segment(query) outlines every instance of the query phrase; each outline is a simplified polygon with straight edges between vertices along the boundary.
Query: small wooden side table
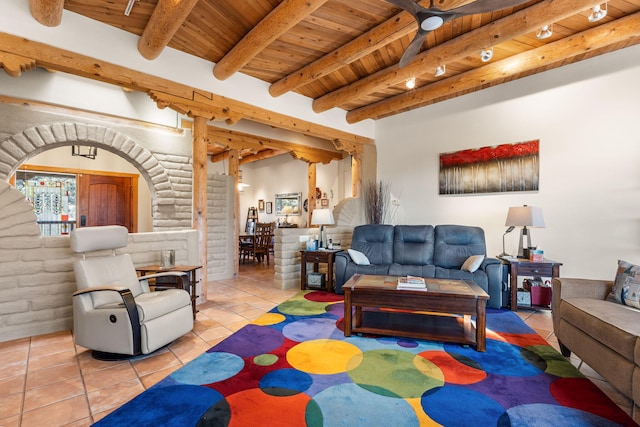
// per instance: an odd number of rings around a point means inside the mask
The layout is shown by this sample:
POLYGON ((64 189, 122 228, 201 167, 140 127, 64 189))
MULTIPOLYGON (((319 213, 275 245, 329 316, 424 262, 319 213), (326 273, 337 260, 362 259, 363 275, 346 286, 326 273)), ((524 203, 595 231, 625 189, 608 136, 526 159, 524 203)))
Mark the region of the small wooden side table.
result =
POLYGON ((319 270, 319 263, 327 263, 327 279, 325 285, 326 291, 332 291, 333 287, 333 265, 335 258, 335 254, 340 250, 323 250, 309 251, 301 250, 301 289, 303 290, 307 289, 307 263, 313 263, 313 271, 317 273, 319 270))
POLYGON ((512 311, 518 311, 517 299, 518 279, 519 276, 531 276, 550 277, 552 278, 559 277, 559 271, 562 263, 547 259, 540 261, 532 261, 523 258, 501 257, 501 261, 509 265, 510 287, 510 307, 512 311))
MULTIPOLYGON (((196 286, 199 281, 197 280, 196 271, 202 268, 202 266, 177 265, 170 268, 161 268, 159 264, 140 267, 136 267, 136 271, 142 275, 164 272, 180 272, 187 273, 189 277, 189 290, 191 301, 194 321, 196 318, 197 309, 196 307, 197 291, 196 286)), ((163 283, 162 286, 170 286, 170 284, 163 283)))

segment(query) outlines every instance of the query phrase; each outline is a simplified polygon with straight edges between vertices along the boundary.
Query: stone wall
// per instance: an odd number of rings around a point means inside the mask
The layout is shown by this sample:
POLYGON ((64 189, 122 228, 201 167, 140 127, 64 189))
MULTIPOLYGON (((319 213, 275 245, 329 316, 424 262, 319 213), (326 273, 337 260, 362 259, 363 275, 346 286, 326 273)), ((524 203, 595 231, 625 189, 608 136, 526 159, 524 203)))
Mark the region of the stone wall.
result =
MULTIPOLYGON (((70 329, 72 325, 72 295, 76 288, 72 262, 81 255, 72 253, 68 236, 41 237, 32 209, 22 194, 4 181, 0 181, 0 342, 13 339, 70 329)), ((128 246, 117 251, 131 253, 135 264, 139 266, 160 262, 160 250, 173 248, 176 252, 176 262, 193 265, 199 261, 197 230, 187 230, 152 233, 130 234, 128 246)))
MULTIPOLYGON (((159 262, 159 252, 163 249, 176 249, 177 262, 195 265, 200 263, 197 244, 197 232, 191 230, 192 216, 192 166, 191 157, 192 137, 189 131, 161 131, 154 128, 126 125, 119 121, 81 120, 74 116, 33 110, 14 105, 0 104, 0 341, 68 329, 71 324, 71 294, 76 290, 68 237, 41 238, 34 214, 21 193, 9 186, 7 181, 19 166, 35 155, 52 148, 77 144, 95 146, 124 158, 138 170, 151 191, 154 233, 142 233, 131 235, 131 245, 122 250, 134 253, 134 262, 138 265, 159 262), (196 246, 191 248, 194 234, 196 246)), ((208 280, 233 277, 233 257, 235 240, 229 237, 233 230, 233 183, 229 176, 209 175, 208 180, 208 217, 209 227, 208 280)))

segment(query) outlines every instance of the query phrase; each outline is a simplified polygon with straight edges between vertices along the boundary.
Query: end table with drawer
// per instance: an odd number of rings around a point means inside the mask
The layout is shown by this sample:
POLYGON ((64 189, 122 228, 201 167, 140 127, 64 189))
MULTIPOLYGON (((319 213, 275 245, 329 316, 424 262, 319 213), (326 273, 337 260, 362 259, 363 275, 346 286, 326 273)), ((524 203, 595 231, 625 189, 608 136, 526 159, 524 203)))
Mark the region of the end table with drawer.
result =
POLYGON ((332 291, 333 287, 333 264, 335 260, 335 254, 340 250, 332 250, 329 249, 325 250, 306 251, 304 250, 300 251, 301 255, 301 290, 310 289, 321 289, 323 288, 328 291, 332 291), (316 286, 310 287, 307 281, 307 263, 313 263, 313 272, 318 274, 319 268, 319 264, 323 263, 327 264, 327 279, 324 287, 320 286, 316 286))
POLYGON ((562 263, 548 259, 544 259, 541 261, 531 261, 524 258, 504 257, 500 257, 501 261, 509 266, 509 270, 510 306, 512 311, 518 311, 517 295, 518 287, 518 280, 519 276, 535 276, 555 278, 559 276, 559 271, 562 263))

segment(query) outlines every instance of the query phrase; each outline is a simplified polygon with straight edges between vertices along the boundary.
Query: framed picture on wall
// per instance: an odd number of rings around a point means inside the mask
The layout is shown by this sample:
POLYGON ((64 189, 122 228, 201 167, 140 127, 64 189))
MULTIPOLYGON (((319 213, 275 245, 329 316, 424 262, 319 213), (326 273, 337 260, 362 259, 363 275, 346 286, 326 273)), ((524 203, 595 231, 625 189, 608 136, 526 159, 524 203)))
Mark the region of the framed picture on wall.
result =
POLYGON ((328 206, 329 204, 329 200, 326 198, 322 198, 321 201, 321 206, 324 207, 328 206))
POLYGON ((268 214, 272 214, 273 210, 273 203, 271 202, 266 202, 266 213, 268 214))
POLYGON ((264 212, 265 210, 265 203, 263 199, 260 199, 258 202, 258 211, 260 212, 264 212))

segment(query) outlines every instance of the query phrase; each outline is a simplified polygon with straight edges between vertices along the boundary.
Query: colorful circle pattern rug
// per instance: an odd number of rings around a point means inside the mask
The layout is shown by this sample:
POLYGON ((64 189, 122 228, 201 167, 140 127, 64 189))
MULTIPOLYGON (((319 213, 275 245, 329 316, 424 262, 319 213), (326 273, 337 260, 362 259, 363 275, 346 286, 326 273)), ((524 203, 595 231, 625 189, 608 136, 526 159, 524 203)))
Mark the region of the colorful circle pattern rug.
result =
POLYGON ((97 426, 225 426, 236 427, 259 426, 492 426, 601 426, 636 425, 625 413, 511 311, 488 309, 486 353, 467 346, 397 337, 365 336, 343 337, 343 302, 341 296, 320 291, 303 291, 245 327, 98 422, 97 426))

